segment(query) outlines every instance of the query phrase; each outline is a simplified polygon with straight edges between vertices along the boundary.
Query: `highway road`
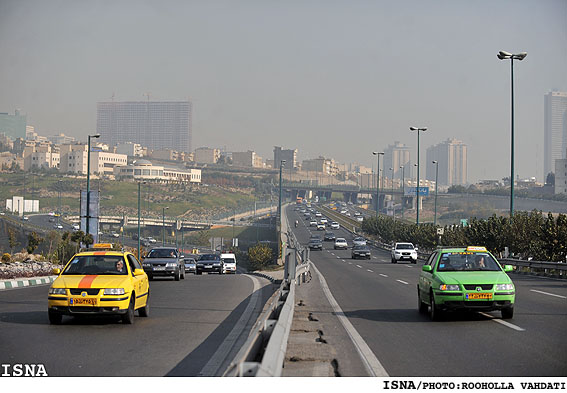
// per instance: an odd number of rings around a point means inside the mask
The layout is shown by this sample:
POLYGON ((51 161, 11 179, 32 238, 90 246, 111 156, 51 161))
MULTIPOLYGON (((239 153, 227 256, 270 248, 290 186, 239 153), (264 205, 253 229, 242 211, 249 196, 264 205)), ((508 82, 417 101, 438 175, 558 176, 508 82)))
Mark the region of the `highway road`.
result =
MULTIPOLYGON (((408 263, 391 264, 389 252, 375 249, 371 260, 351 260, 351 250, 333 250, 333 242, 324 242, 324 250, 310 252, 311 260, 324 277, 333 296, 350 322, 361 336, 390 376, 567 376, 567 343, 564 336, 567 331, 567 282, 559 280, 512 274, 511 277, 516 287, 516 301, 514 319, 503 321, 499 312, 483 313, 476 312, 449 313, 440 322, 432 322, 427 315, 420 314, 417 309, 417 284, 422 262, 415 265, 408 263)), ((306 245, 312 233, 324 234, 310 226, 301 214, 288 209, 289 222, 299 220, 299 227, 293 230, 301 244, 306 245)), ((351 245, 353 236, 343 229, 333 231, 337 236, 345 237, 351 245)))
POLYGON ((150 318, 136 317, 133 325, 124 325, 116 317, 94 318, 87 317, 81 318, 64 317, 62 325, 49 325, 47 314, 47 285, 0 291, 0 364, 43 364, 49 376, 214 376, 222 374, 243 343, 267 300, 276 288, 266 279, 242 274, 232 275, 201 275, 187 274, 186 279, 176 282, 171 279, 156 279, 150 283, 150 318))

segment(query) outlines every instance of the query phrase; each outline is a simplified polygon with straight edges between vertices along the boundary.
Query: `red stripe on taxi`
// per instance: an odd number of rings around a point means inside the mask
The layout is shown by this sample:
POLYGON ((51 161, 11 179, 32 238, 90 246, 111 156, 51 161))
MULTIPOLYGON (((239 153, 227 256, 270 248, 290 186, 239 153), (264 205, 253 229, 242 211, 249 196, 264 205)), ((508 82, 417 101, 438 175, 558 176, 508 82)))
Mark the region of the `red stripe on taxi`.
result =
POLYGON ((92 255, 106 255, 106 251, 96 251, 92 253, 94 254, 92 255))
POLYGON ((78 288, 91 288, 92 282, 99 276, 95 275, 88 275, 81 279, 81 280, 78 285, 78 288))

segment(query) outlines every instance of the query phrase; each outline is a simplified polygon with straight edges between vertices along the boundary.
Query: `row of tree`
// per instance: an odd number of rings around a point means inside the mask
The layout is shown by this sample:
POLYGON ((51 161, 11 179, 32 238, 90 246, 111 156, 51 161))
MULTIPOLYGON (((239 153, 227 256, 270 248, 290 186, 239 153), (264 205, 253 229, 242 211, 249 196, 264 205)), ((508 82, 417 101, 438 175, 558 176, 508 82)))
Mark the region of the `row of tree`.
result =
POLYGON ((437 227, 432 224, 410 224, 384 216, 368 218, 364 220, 362 227, 365 232, 376 236, 385 243, 391 243, 397 241, 411 241, 422 249, 431 250, 439 246, 484 246, 495 255, 502 256, 506 246, 512 255, 542 261, 565 262, 567 258, 567 215, 559 214, 556 218, 550 213, 545 215, 535 210, 531 212, 516 212, 512 218, 494 215, 486 219, 471 218, 466 226, 444 226, 442 236, 437 235, 437 227))

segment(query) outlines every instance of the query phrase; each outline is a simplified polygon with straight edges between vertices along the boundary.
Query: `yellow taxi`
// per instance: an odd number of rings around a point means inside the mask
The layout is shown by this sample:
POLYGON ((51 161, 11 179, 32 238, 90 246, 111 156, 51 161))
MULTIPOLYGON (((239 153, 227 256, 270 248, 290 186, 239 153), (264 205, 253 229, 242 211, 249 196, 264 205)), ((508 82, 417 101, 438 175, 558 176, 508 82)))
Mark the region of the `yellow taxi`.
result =
POLYGON ((51 286, 48 293, 48 316, 51 324, 61 324, 63 315, 75 316, 86 315, 120 315, 123 323, 130 324, 134 323, 134 314, 137 309, 139 317, 149 317, 149 280, 140 263, 131 252, 111 251, 112 244, 95 244, 92 249, 75 254, 62 270, 54 269, 53 273, 59 275, 51 286))

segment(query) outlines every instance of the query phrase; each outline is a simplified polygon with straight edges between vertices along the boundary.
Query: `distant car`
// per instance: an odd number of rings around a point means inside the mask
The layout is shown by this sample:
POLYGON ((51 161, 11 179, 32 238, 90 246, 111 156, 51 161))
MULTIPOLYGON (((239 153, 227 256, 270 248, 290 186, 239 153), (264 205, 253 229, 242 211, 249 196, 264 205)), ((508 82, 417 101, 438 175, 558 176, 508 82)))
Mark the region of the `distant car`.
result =
POLYGON ((80 230, 80 226, 78 224, 74 224, 73 226, 73 230, 75 231, 79 231, 80 230))
POLYGON ((353 239, 353 246, 366 246, 367 242, 363 237, 357 237, 353 239))
POLYGON ((309 212, 304 212, 304 216, 309 217, 310 217, 311 213, 309 212))
POLYGON ((309 242, 308 246, 310 250, 321 250, 323 249, 323 245, 321 240, 317 238, 311 238, 309 242))
POLYGON ((137 309, 139 317, 149 317, 149 287, 148 278, 137 259, 132 253, 126 252, 111 251, 105 244, 94 244, 92 250, 75 254, 63 269, 54 269, 53 273, 59 275, 48 290, 48 315, 50 324, 61 324, 63 315, 80 316, 120 315, 124 324, 132 324, 134 320, 134 314, 137 309))
POLYGON ((196 274, 200 275, 204 272, 211 273, 215 272, 219 274, 224 274, 224 269, 223 262, 221 259, 220 255, 216 254, 203 254, 199 256, 196 267, 196 274))
POLYGON ((150 244, 154 244, 157 243, 157 240, 152 237, 148 237, 147 240, 150 244))
POLYGON ((56 224, 52 227, 55 229, 63 229, 63 226, 60 224, 56 224))
POLYGON ((325 230, 325 225, 321 223, 318 223, 317 226, 317 230, 325 230))
POLYGON ((361 216, 357 216, 356 219, 358 222, 363 222, 364 218, 361 216))
POLYGON ((397 263, 397 261, 407 260, 414 264, 417 262, 417 250, 412 243, 396 242, 391 250, 391 263, 397 263))
POLYGON ((193 257, 185 257, 184 261, 185 267, 185 272, 194 273, 196 273, 196 259, 193 257))
POLYGON ((235 254, 231 253, 224 253, 222 254, 221 255, 221 259, 223 263, 224 269, 223 273, 229 273, 236 274, 236 258, 235 254))
POLYGON ((313 226, 317 227, 318 225, 317 221, 315 220, 311 220, 310 222, 310 226, 313 226))
POLYGON ((120 236, 119 234, 113 231, 110 233, 111 236, 115 238, 119 238, 120 236))
POLYGON ((24 221, 30 220, 29 219, 29 217, 28 216, 24 216, 20 219, 24 221))
POLYGON ((322 214, 321 213, 317 211, 315 214, 316 217, 322 217, 322 214))
POLYGON ((343 209, 339 212, 342 214, 346 214, 347 212, 347 210, 343 209))
POLYGON ((459 309, 479 311, 488 311, 499 310, 503 319, 513 318, 515 298, 515 287, 507 272, 513 271, 513 266, 509 265, 501 266, 493 255, 483 247, 468 247, 466 248, 444 248, 438 249, 431 254, 428 260, 422 268, 420 277, 417 286, 419 311, 425 314, 428 310, 432 320, 437 320, 444 311, 459 309))
POLYGON ((320 219, 320 222, 324 224, 327 224, 328 222, 327 218, 324 217, 320 219))
POLYGON ((175 281, 178 281, 185 278, 185 274, 184 257, 179 250, 173 247, 156 247, 151 249, 143 260, 142 266, 151 281, 154 276, 158 276, 173 277, 175 281))
POLYGON ((343 238, 336 238, 335 241, 334 245, 334 249, 348 249, 348 245, 347 241, 343 238))
POLYGON ((349 217, 351 216, 351 213, 349 212, 348 211, 345 215, 349 217))
POLYGON ((338 222, 332 222, 330 226, 332 230, 333 229, 340 229, 340 226, 338 222))
POLYGON ((332 232, 326 232, 324 236, 324 240, 327 241, 332 241, 336 239, 336 237, 334 233, 332 232))
POLYGON ((355 212, 354 213, 355 218, 356 217, 361 215, 361 213, 357 211, 355 212))
POLYGON ((363 258, 370 259, 371 257, 371 252, 370 248, 366 245, 360 245, 353 247, 351 255, 352 259, 363 258))

